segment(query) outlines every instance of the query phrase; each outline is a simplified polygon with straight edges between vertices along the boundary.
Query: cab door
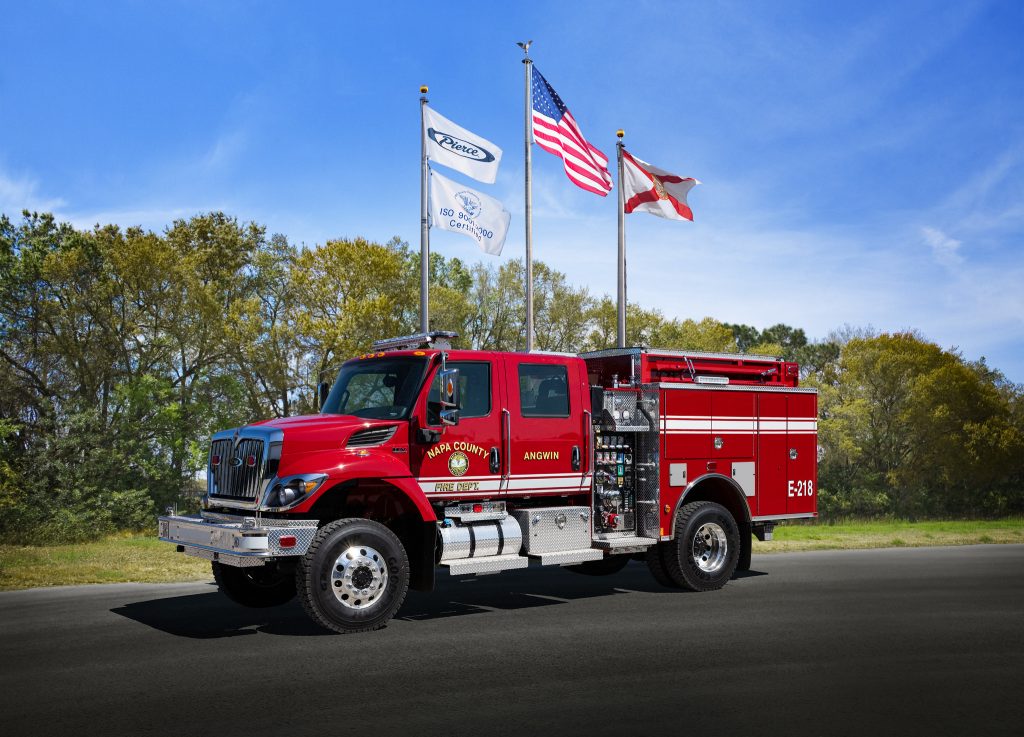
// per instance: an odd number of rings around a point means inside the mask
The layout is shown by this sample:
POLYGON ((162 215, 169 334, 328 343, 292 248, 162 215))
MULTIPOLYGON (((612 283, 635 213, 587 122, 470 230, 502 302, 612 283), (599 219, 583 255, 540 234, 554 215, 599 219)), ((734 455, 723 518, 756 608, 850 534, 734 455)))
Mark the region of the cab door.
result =
POLYGON ((584 442, 590 430, 583 407, 586 376, 581 370, 581 362, 560 357, 535 354, 508 354, 504 356, 506 397, 505 431, 507 435, 508 465, 507 494, 511 497, 565 496, 578 494, 583 490, 585 477, 591 470, 585 457, 590 451, 584 442))
POLYGON ((459 424, 445 427, 440 421, 438 366, 434 367, 429 378, 429 390, 420 398, 417 408, 417 423, 421 429, 440 433, 434 443, 418 442, 410 443, 411 469, 428 499, 450 500, 498 498, 502 492, 502 401, 503 367, 500 361, 481 359, 477 360, 448 360, 447 367, 459 369, 459 424))

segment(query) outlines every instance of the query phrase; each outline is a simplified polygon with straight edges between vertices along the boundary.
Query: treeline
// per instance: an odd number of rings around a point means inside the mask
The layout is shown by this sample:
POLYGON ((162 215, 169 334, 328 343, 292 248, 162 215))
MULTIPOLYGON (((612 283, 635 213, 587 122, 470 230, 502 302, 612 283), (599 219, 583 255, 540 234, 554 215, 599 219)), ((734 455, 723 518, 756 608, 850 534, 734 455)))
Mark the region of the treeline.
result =
MULTIPOLYGON (((0 216, 0 541, 71 541, 150 525, 157 510, 193 498, 211 432, 256 419, 314 411, 315 385, 332 378, 345 358, 366 351, 374 339, 414 332, 418 326, 419 254, 397 239, 382 245, 353 238, 302 249, 260 227, 214 212, 175 222, 162 233, 106 226, 83 232, 44 214, 25 213, 19 222, 0 216)), ((822 389, 820 509, 826 515, 996 515, 1024 510, 1024 403, 1021 390, 983 363, 969 363, 913 334, 885 335, 845 330, 813 344, 800 329, 779 325, 760 331, 749 326, 673 318, 630 304, 628 310, 628 343, 707 350, 765 352, 800 360, 805 381, 822 389)), ((507 262, 499 268, 431 254, 431 326, 459 331, 461 347, 519 350, 524 345, 523 263, 507 262)), ((580 351, 615 345, 615 301, 569 284, 564 274, 534 263, 536 346, 539 350, 580 351)))

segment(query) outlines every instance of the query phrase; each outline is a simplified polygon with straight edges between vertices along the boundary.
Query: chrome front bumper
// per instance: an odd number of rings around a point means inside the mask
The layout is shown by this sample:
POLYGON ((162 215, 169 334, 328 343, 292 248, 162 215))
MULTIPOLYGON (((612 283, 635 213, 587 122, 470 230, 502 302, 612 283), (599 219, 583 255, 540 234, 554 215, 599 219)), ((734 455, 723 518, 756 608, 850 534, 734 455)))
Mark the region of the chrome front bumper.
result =
POLYGON ((167 515, 158 519, 158 536, 161 541, 175 544, 185 554, 237 567, 253 567, 281 557, 305 555, 318 529, 316 520, 287 520, 205 513, 201 516, 167 515))

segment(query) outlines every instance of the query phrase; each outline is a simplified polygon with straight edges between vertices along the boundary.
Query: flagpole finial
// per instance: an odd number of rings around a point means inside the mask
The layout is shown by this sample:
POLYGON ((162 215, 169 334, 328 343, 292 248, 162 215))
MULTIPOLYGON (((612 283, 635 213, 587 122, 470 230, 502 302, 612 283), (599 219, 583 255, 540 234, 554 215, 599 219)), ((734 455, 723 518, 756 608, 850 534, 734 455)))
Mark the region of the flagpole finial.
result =
POLYGON ((523 50, 525 59, 529 59, 528 58, 529 49, 534 40, 530 40, 526 42, 517 42, 517 45, 523 50))
POLYGON ((621 142, 621 140, 624 136, 624 130, 619 128, 616 132, 617 139, 618 138, 621 142))
POLYGON ((425 85, 421 85, 419 89, 420 93, 423 94, 427 94, 428 92, 428 87, 425 85))

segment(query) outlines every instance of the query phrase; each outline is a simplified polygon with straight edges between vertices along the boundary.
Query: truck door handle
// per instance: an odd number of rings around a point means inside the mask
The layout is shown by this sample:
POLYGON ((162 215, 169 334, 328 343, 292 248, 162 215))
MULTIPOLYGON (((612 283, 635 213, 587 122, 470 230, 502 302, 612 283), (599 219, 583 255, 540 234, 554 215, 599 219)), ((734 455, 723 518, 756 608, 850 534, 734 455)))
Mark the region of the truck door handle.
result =
POLYGON ((581 467, 581 457, 580 450, 579 446, 573 446, 571 455, 572 471, 579 471, 581 467))
POLYGON ((489 455, 489 466, 491 474, 497 474, 500 470, 500 453, 498 447, 491 447, 489 455))

